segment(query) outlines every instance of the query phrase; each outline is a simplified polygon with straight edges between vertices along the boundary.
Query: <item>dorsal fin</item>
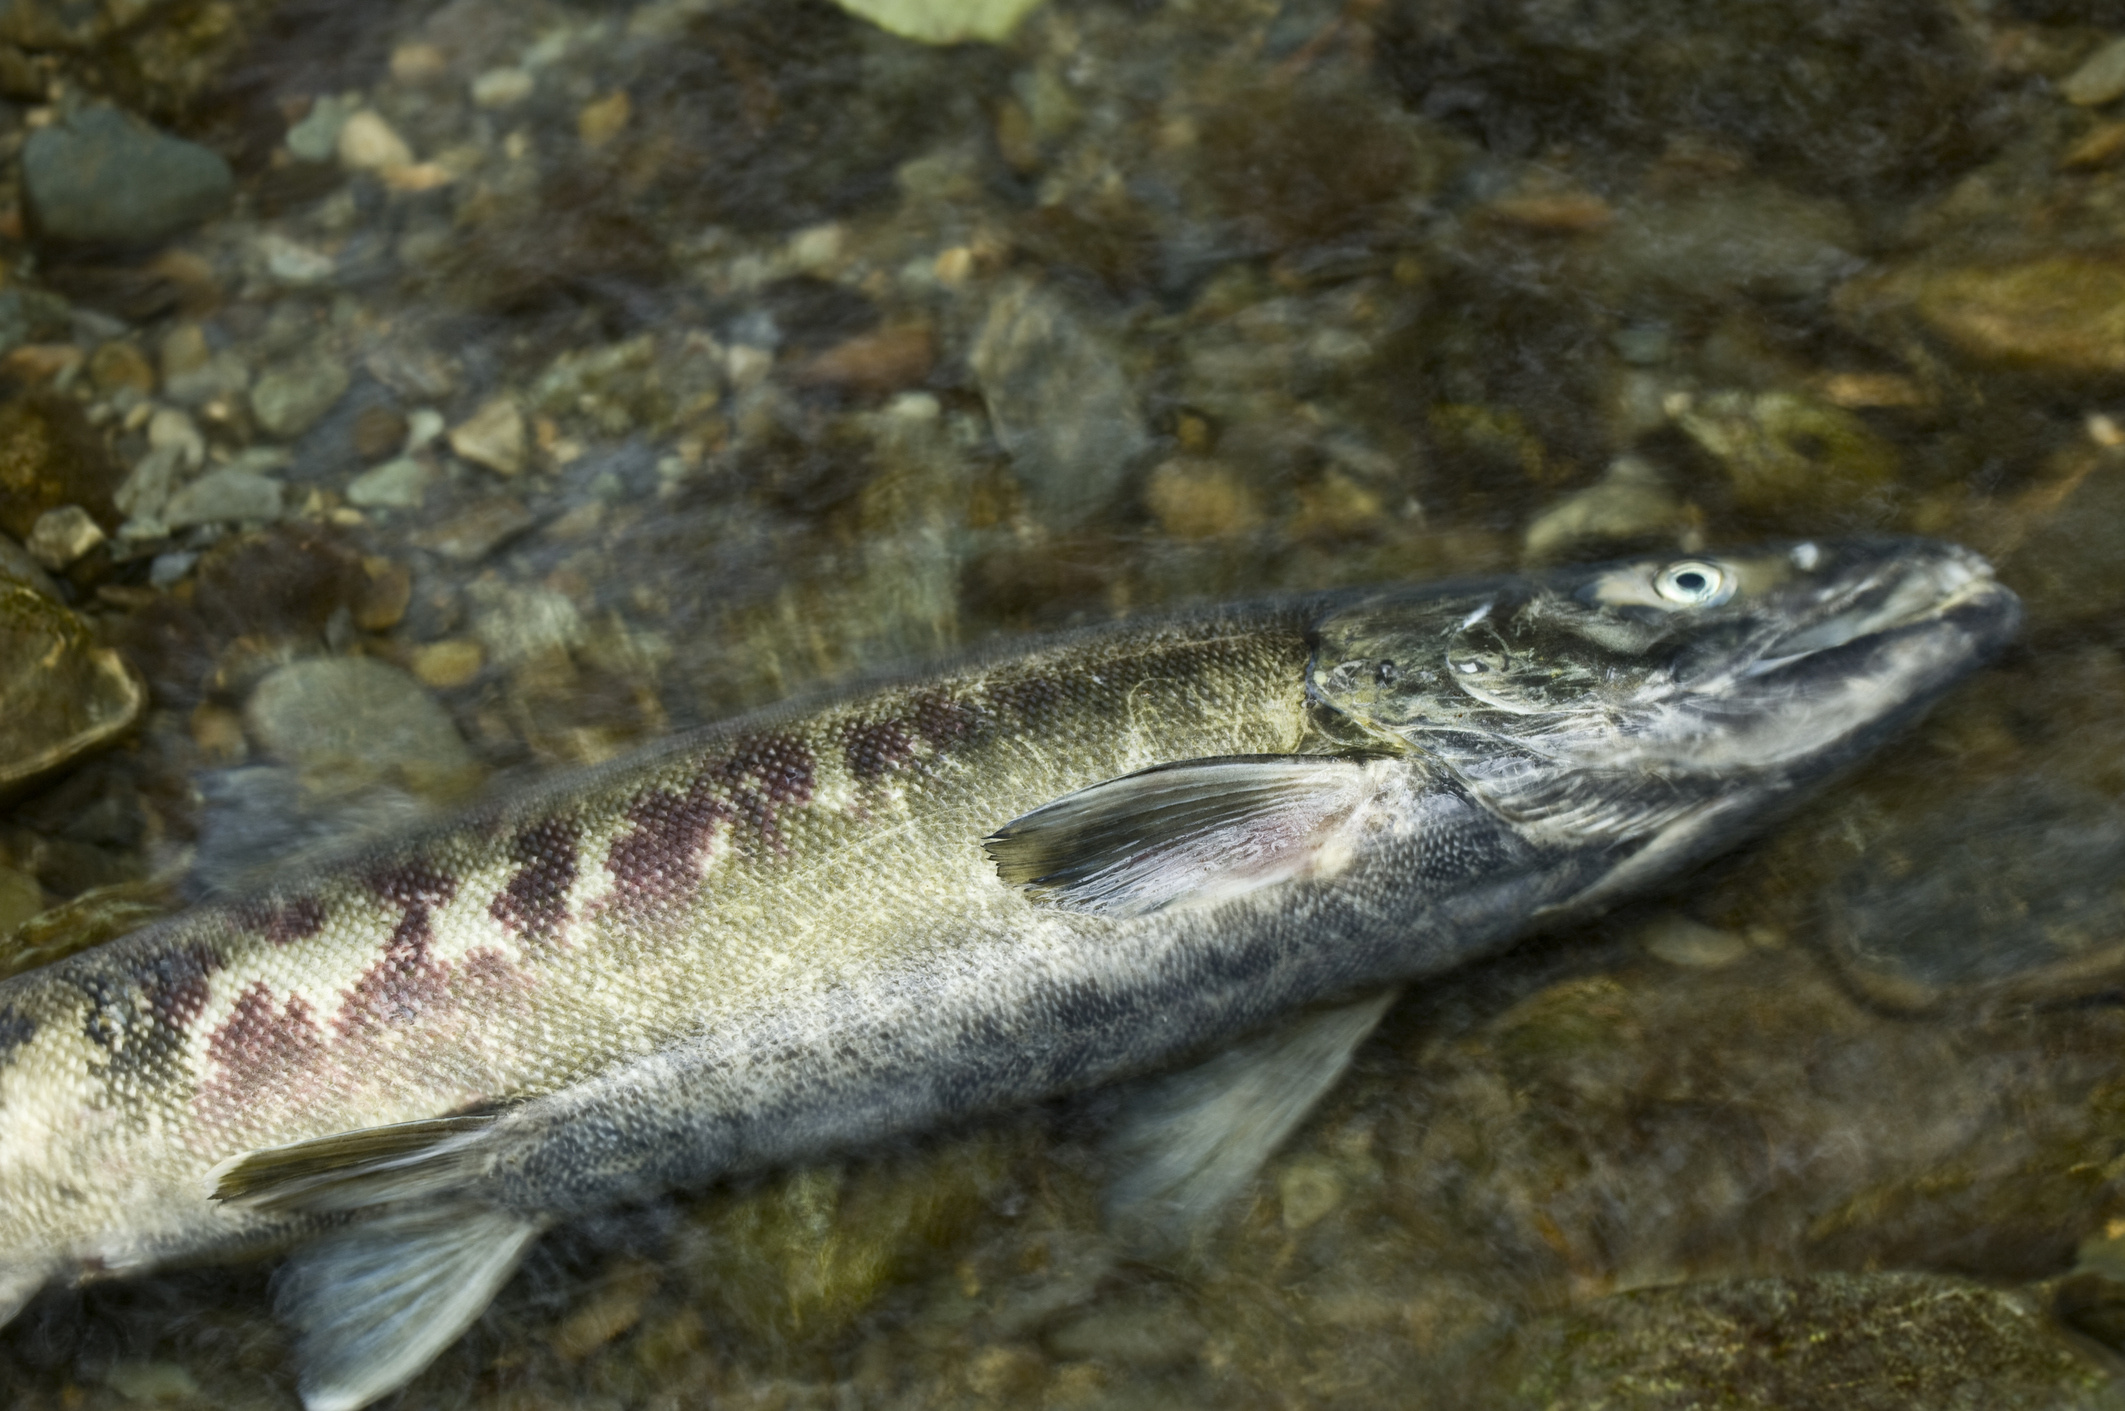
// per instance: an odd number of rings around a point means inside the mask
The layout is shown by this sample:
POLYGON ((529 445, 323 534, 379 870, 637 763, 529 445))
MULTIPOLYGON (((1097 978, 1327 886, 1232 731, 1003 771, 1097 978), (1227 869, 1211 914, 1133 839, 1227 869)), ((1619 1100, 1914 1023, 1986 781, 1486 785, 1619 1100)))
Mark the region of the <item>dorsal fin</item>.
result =
POLYGON ((1335 866, 1348 853, 1348 825, 1379 789, 1374 758, 1346 756, 1234 756, 1159 766, 1079 790, 1013 820, 983 842, 1001 878, 1044 903, 1071 910, 1121 917, 1140 916, 1172 904, 1219 899, 1335 866))
POLYGON ((496 1120, 491 1113, 426 1119, 338 1133, 294 1143, 242 1153, 217 1164, 205 1176, 210 1199, 270 1211, 322 1211, 354 1209, 383 1202, 458 1191, 466 1170, 460 1154, 496 1120))

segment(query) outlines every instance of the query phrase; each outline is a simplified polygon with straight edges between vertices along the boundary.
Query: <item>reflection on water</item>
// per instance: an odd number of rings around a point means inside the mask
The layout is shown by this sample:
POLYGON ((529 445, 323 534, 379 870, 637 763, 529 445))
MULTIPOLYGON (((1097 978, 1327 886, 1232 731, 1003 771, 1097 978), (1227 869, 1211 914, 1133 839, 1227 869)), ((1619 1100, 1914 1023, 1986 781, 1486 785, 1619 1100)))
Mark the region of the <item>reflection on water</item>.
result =
MULTIPOLYGON (((2032 609, 2021 646, 1908 740, 1762 844, 1654 900, 1413 996, 1209 1248, 1161 1265, 1127 1259, 1101 1233, 1095 1101, 564 1231, 402 1406, 1477 1406, 2113 1406, 2125 1325, 2122 607, 2125 603, 2125 60, 2104 5, 1900 0, 1538 7, 1489 0, 1050 2, 1004 44, 925 48, 809 2, 13 4, 0 11, 0 583, 4 781, 38 770, 0 820, 0 924, 25 964, 288 850, 370 829, 825 681, 992 637, 1178 602, 1792 533, 1924 532, 1991 553, 2032 609), (131 747, 81 760, 69 742, 108 729, 122 656, 153 693, 131 747)), ((20 1407, 293 1404, 263 1269, 239 1267, 47 1294, 0 1337, 0 1383, 20 1407)))

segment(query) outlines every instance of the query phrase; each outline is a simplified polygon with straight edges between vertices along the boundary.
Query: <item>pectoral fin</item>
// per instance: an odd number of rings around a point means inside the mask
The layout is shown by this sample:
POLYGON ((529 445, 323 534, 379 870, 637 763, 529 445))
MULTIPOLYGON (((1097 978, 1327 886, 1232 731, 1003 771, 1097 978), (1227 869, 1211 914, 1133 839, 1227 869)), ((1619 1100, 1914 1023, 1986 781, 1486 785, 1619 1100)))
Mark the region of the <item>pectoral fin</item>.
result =
POLYGON ((462 1201, 418 1204, 392 1209, 332 1232, 295 1251, 283 1267, 276 1286, 276 1311, 298 1334, 299 1385, 306 1411, 354 1411, 408 1382, 469 1327, 512 1273, 545 1223, 520 1215, 462 1201))
POLYGON ((1140 916, 1173 904, 1220 899, 1331 866, 1348 851, 1350 824, 1378 790, 1377 761, 1360 756, 1240 756, 1190 761, 1141 771, 1069 794, 1008 823, 983 842, 1001 878, 1041 902, 1065 909, 1122 917, 1140 916))
POLYGON ((334 1211, 453 1193, 462 1189, 466 1148, 494 1123, 492 1114, 429 1119, 355 1130, 240 1154, 218 1164, 207 1173, 208 1195, 215 1201, 270 1211, 334 1211))
POLYGON ((1139 1090, 1108 1137, 1108 1154, 1118 1169, 1107 1198, 1108 1219, 1117 1231, 1136 1243, 1160 1248, 1181 1245, 1213 1222, 1347 1069, 1356 1048, 1372 1031, 1400 992, 1390 989, 1343 1006, 1305 1011, 1192 1067, 1161 1077, 1139 1090))

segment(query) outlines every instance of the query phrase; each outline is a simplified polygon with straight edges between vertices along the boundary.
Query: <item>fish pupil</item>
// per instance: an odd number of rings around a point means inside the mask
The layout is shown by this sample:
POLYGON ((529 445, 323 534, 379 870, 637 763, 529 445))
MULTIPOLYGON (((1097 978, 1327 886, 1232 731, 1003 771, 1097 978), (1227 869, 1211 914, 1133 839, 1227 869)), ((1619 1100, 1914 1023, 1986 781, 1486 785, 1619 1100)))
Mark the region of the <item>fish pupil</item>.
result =
POLYGON ((1375 671, 1376 679, 1380 685, 1392 685, 1399 675, 1395 661, 1384 659, 1377 664, 1375 671))

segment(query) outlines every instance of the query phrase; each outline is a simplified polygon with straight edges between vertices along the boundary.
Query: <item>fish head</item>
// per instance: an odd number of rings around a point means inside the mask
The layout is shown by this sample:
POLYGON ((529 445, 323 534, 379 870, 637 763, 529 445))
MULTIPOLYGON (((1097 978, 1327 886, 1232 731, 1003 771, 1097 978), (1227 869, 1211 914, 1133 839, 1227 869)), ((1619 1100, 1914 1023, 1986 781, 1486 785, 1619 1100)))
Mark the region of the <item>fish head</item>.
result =
POLYGON ((1787 544, 1739 554, 1652 557, 1420 592, 1378 595, 1334 609, 1316 624, 1308 687, 1315 707, 1375 744, 1434 757, 1501 812, 1514 817, 1656 821, 1748 781, 1795 785, 1850 763, 2009 641, 2019 621, 2019 602, 1978 555, 1953 545, 1918 539, 1787 544))

